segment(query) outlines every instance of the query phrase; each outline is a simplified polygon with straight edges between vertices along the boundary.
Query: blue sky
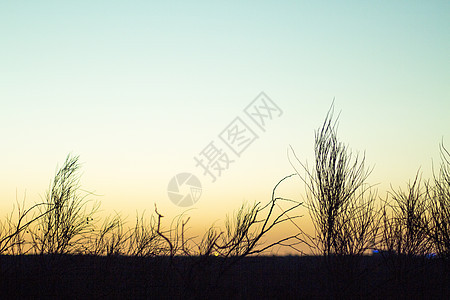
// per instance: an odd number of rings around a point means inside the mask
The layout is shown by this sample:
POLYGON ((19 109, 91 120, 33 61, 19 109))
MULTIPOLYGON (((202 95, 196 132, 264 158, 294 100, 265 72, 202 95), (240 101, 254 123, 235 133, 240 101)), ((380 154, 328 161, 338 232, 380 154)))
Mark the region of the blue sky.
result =
MULTIPOLYGON (((151 211, 155 202, 169 216, 184 211, 171 203, 167 196, 167 183, 178 172, 196 173, 204 186, 203 194, 192 213, 202 227, 237 208, 242 201, 266 201, 277 181, 293 171, 285 153, 291 144, 301 159, 312 163, 314 130, 319 127, 333 99, 340 116, 339 137, 356 151, 366 152, 368 166, 375 166, 369 182, 378 184, 382 196, 390 185, 403 186, 421 168, 427 178, 431 173, 431 164, 439 161, 438 146, 442 139, 450 149, 450 129, 448 117, 450 110, 450 4, 446 1, 378 1, 374 3, 351 1, 306 2, 302 1, 193 2, 173 1, 158 3, 150 1, 48 1, 31 2, 3 1, 0 5, 0 129, 2 140, 0 150, 0 191, 2 208, 9 210, 17 194, 32 203, 44 195, 56 168, 69 152, 80 155, 83 165, 82 186, 99 194, 105 211, 121 211, 126 215, 145 209, 151 211), (193 158, 231 122, 263 90, 283 111, 283 115, 270 123, 266 132, 214 183, 202 175, 193 158)), ((285 192, 301 200, 303 189, 299 181, 293 180, 285 192)))

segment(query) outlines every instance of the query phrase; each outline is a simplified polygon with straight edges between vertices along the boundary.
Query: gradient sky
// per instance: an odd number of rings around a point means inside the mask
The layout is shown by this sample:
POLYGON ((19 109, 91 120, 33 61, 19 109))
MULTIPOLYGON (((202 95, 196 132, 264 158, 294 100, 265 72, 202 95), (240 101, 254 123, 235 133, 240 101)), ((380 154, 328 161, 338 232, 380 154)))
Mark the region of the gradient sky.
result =
MULTIPOLYGON (((269 201, 273 186, 283 177, 294 171, 287 158, 287 149, 291 144, 302 161, 312 163, 314 132, 321 124, 334 97, 336 112, 340 112, 339 137, 355 151, 365 152, 368 166, 375 167, 368 182, 378 184, 379 196, 384 196, 389 187, 404 187, 420 168, 426 178, 430 177, 432 164, 439 163, 439 144, 442 140, 450 149, 450 3, 446 1, 379 1, 372 3, 357 1, 289 1, 205 2, 167 1, 157 3, 145 1, 2 1, 0 5, 0 186, 1 212, 9 212, 17 196, 29 203, 37 202, 43 197, 57 166, 62 164, 68 153, 78 154, 83 165, 82 186, 97 193, 105 213, 117 211, 132 218, 136 211, 152 211, 155 202, 162 214, 172 217, 186 210, 169 201, 167 190, 168 181, 179 172, 193 172, 202 182, 203 194, 190 213, 193 227, 203 229, 239 207, 242 201, 269 201), (259 137, 214 183, 195 166, 194 158, 237 116, 244 116, 243 110, 263 90, 284 112, 268 124, 266 132, 259 132, 259 137)), ((281 191, 301 202, 304 189, 299 179, 291 179, 281 191)))

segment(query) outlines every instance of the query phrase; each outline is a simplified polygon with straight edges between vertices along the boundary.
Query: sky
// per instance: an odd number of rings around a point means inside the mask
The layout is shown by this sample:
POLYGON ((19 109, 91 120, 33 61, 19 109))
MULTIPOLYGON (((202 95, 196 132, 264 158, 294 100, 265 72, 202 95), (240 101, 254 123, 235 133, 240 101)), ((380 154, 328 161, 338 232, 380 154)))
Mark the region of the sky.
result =
MULTIPOLYGON (((374 169, 367 181, 378 189, 378 195, 383 198, 389 189, 403 187, 420 170, 427 179, 439 163, 439 142, 450 148, 450 3, 446 1, 283 1, 189 1, 1 1, 0 7, 0 208, 5 216, 17 199, 31 204, 42 200, 53 176, 68 154, 79 155, 82 166, 81 183, 84 189, 95 193, 94 200, 101 201, 103 215, 118 212, 132 220, 136 212, 152 212, 155 205, 169 219, 188 210, 193 230, 202 230, 232 214, 243 202, 268 202, 276 183, 300 165, 287 153, 291 146, 302 163, 313 164, 314 131, 320 126, 334 98, 335 113, 339 115, 338 137, 356 153, 365 153, 366 165, 374 169), (169 182, 180 173, 192 174, 201 184, 201 195, 191 207, 181 207, 174 204, 168 194, 169 182), (214 144, 232 162, 214 180, 196 163, 214 144), (258 138, 239 137, 235 144, 244 149, 238 156, 221 140, 237 128, 244 128, 258 138), (266 116, 263 130, 247 113, 256 106, 266 116)), ((284 181, 279 195, 304 202, 304 187, 298 177, 284 181)), ((185 184, 178 194, 184 195, 188 190, 185 184)))

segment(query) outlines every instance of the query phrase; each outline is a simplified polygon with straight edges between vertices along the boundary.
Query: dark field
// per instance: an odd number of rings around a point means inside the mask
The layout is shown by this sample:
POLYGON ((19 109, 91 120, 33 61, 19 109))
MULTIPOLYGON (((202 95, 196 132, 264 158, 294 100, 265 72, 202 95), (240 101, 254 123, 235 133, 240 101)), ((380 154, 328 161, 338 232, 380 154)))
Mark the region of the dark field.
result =
POLYGON ((140 298, 193 299, 212 298, 249 299, 302 299, 325 298, 384 299, 448 299, 450 295, 450 281, 448 261, 437 259, 398 257, 365 256, 358 258, 336 258, 326 264, 322 257, 273 256, 247 257, 232 264, 232 258, 227 259, 215 257, 174 257, 171 261, 170 257, 142 257, 69 255, 59 256, 1 256, 1 299, 28 298, 74 298, 81 299, 104 298, 118 298, 131 299, 140 298))

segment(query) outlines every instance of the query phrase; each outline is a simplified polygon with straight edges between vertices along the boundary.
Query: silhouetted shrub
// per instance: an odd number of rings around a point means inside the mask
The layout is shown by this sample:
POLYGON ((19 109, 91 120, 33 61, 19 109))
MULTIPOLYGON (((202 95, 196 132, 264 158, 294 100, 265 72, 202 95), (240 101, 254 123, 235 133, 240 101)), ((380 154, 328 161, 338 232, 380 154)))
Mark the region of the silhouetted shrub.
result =
POLYGON ((312 253, 323 256, 325 264, 325 276, 331 285, 330 289, 334 296, 341 298, 354 293, 357 288, 356 280, 359 276, 359 259, 368 250, 374 248, 379 226, 378 210, 375 205, 376 195, 365 182, 370 172, 365 167, 365 157, 352 154, 348 147, 338 140, 337 133, 337 119, 333 120, 334 105, 332 105, 322 125, 315 133, 315 142, 314 146, 315 162, 312 171, 293 154, 302 167, 305 174, 304 176, 297 172, 301 179, 306 184, 307 208, 315 230, 312 235, 302 231, 305 241, 309 246, 312 253))
POLYGON ((98 206, 95 205, 88 211, 86 196, 90 194, 88 193, 83 196, 80 189, 78 172, 80 166, 78 162, 78 156, 72 157, 68 155, 63 165, 56 174, 45 199, 45 206, 41 211, 43 217, 38 219, 38 228, 33 230, 33 240, 35 252, 45 254, 60 254, 80 251, 80 246, 85 240, 85 235, 93 231, 93 216, 98 206))
POLYGON ((430 234, 435 250, 440 257, 448 259, 450 258, 450 154, 442 143, 440 147, 442 160, 439 174, 434 176, 434 186, 429 186, 428 190, 431 200, 430 210, 431 214, 430 234))

